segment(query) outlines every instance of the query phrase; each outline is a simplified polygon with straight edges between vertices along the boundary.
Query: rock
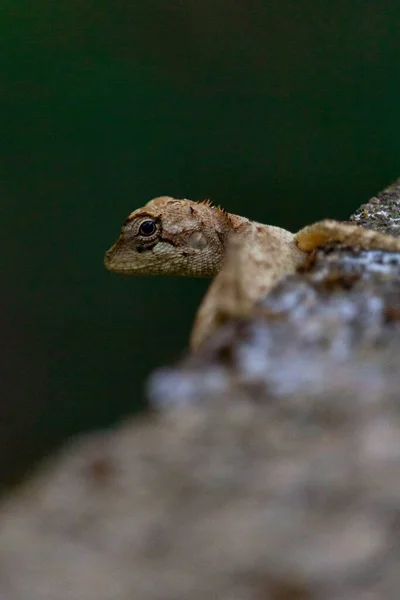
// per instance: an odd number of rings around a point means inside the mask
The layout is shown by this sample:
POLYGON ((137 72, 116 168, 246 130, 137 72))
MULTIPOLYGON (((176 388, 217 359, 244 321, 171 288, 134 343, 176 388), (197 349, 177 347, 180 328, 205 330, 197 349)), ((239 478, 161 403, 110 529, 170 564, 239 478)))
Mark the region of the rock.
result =
MULTIPOLYGON (((173 367, 159 369, 149 380, 148 391, 155 412, 107 432, 88 435, 74 442, 10 496, 0 506, 0 597, 9 600, 222 600, 356 600, 397 598, 400 582, 397 526, 400 521, 400 254, 364 251, 331 245, 316 252, 301 273, 288 277, 256 307, 252 319, 228 323, 214 334, 202 351, 173 367)), ((351 220, 395 235, 400 204, 400 181, 361 208, 351 220)))

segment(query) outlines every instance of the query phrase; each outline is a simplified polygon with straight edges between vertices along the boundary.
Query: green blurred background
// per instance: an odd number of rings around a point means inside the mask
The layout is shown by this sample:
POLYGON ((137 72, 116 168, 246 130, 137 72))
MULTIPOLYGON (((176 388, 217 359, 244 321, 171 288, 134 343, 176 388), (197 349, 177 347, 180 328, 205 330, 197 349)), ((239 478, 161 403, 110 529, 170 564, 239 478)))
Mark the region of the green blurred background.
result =
POLYGON ((208 282, 200 280, 122 277, 105 272, 102 263, 104 250, 114 241, 127 214, 152 197, 165 194, 196 199, 210 198, 230 211, 295 230, 310 221, 325 217, 346 218, 357 206, 400 174, 399 95, 400 8, 397 2, 345 1, 180 0, 54 2, 25 0, 0 3, 1 119, 2 172, 1 183, 2 294, 1 299, 3 337, 0 430, 0 486, 16 480, 34 461, 74 433, 104 427, 145 406, 143 387, 147 374, 156 366, 177 360, 185 348, 193 315, 208 282))

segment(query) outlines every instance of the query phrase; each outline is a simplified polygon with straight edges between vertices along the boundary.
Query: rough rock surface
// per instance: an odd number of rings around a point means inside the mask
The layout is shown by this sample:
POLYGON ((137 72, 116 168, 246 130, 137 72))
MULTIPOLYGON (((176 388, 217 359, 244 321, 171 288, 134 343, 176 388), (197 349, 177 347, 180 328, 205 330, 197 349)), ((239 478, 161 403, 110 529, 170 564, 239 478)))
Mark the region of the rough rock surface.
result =
MULTIPOLYGON (((180 365, 158 370, 149 381, 149 397, 157 409, 156 414, 129 422, 111 432, 94 434, 74 442, 0 506, 0 600, 191 600, 385 600, 398 597, 400 586, 400 543, 397 528, 400 523, 400 254, 330 246, 317 251, 302 272, 287 278, 256 308, 253 319, 224 325, 198 355, 184 359, 180 365)), ((359 209, 351 220, 396 236, 400 217, 400 181, 359 209)))

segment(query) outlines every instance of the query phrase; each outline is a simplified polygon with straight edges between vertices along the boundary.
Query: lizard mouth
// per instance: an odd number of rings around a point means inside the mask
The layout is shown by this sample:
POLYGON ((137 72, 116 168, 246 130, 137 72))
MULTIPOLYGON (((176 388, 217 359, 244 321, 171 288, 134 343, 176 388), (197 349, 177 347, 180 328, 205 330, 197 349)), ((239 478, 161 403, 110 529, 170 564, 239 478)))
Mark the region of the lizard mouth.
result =
POLYGON ((123 272, 127 270, 128 266, 124 264, 121 260, 116 259, 115 252, 117 244, 115 244, 107 250, 104 256, 104 266, 109 270, 115 272, 123 272))
POLYGON ((119 253, 118 241, 110 249, 105 252, 104 259, 104 265, 106 269, 112 272, 122 274, 139 274, 146 271, 144 266, 141 270, 140 264, 138 264, 134 261, 128 257, 124 257, 120 251, 119 253))
POLYGON ((129 274, 133 272, 132 267, 129 263, 123 264, 125 263, 117 262, 113 261, 111 257, 107 256, 107 253, 104 258, 104 265, 106 269, 114 273, 129 274))

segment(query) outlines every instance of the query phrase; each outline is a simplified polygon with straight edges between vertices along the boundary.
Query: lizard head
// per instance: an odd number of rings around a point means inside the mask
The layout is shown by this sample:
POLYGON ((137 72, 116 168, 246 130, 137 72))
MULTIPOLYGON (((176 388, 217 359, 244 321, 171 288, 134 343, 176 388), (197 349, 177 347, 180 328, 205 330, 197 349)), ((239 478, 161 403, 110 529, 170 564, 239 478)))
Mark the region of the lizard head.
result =
POLYGON ((196 202, 189 200, 179 200, 164 196, 153 199, 144 206, 131 213, 123 224, 121 233, 115 244, 106 252, 104 262, 107 269, 115 272, 133 275, 154 275, 213 276, 218 272, 224 257, 226 240, 233 227, 230 217, 225 211, 211 205, 208 201, 196 202))

